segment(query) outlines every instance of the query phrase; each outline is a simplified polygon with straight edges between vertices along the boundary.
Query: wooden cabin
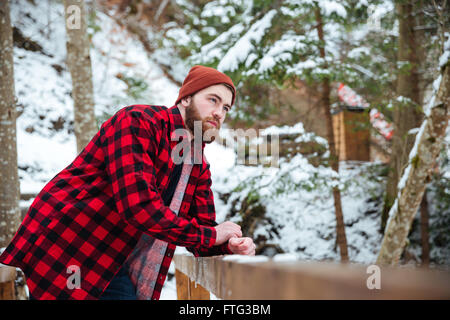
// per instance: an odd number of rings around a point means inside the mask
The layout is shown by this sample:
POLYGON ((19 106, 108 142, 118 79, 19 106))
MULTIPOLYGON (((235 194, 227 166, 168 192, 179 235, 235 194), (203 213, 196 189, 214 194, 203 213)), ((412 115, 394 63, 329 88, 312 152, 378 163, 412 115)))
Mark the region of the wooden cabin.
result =
POLYGON ((347 160, 366 161, 370 161, 370 128, 369 115, 366 109, 344 106, 332 114, 334 136, 335 140, 336 150, 339 156, 339 161, 347 160))
MULTIPOLYGON (((381 161, 385 163, 389 161, 389 154, 388 145, 393 133, 393 127, 385 120, 383 115, 376 109, 370 109, 370 105, 350 87, 342 83, 333 83, 331 95, 333 101, 338 101, 338 107, 332 110, 332 120, 336 146, 340 161, 381 161), (371 132, 378 132, 378 134, 371 134, 371 132)), ((327 128, 324 124, 326 115, 324 109, 319 107, 320 97, 316 88, 310 87, 298 79, 296 83, 296 88, 272 89, 270 96, 279 108, 279 112, 275 112, 268 117, 253 124, 251 128, 258 130, 273 126, 287 125, 292 127, 301 121, 306 132, 312 132, 321 137, 327 137, 327 128)), ((313 148, 294 142, 296 136, 280 135, 279 140, 279 153, 281 157, 290 157, 298 153, 309 155, 316 152, 319 157, 323 151, 320 146, 313 148)), ((261 162, 257 157, 249 155, 242 163, 248 165, 257 165, 261 162)), ((248 127, 243 121, 237 121, 230 127, 234 129, 242 128, 247 131, 248 127)), ((317 161, 311 161, 315 165, 317 161)))
POLYGON ((339 101, 339 107, 332 110, 332 118, 336 149, 340 161, 346 160, 367 161, 371 161, 370 150, 370 130, 371 124, 368 110, 369 105, 365 100, 349 87, 339 82, 337 90, 339 101))

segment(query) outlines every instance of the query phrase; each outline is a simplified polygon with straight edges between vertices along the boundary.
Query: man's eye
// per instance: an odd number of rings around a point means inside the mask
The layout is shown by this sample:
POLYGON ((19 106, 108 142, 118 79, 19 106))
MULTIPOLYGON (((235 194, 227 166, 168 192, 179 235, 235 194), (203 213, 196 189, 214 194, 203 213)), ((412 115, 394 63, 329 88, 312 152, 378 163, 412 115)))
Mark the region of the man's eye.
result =
POLYGON ((217 101, 218 100, 214 98, 210 98, 211 101, 215 104, 217 101))
POLYGON ((224 106, 224 108, 226 112, 230 111, 230 108, 226 106, 224 106))

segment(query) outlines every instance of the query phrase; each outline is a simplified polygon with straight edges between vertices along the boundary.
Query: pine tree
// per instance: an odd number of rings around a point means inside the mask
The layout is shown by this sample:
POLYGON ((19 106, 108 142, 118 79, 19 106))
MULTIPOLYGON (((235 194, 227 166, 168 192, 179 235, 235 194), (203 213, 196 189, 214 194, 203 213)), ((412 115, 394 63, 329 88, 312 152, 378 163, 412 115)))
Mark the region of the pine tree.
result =
MULTIPOLYGON (((269 88, 275 84, 280 87, 291 86, 298 79, 305 79, 310 85, 320 88, 321 106, 325 112, 325 125, 327 129, 330 154, 329 165, 338 173, 339 165, 332 128, 330 92, 331 82, 346 76, 351 77, 343 65, 336 62, 338 58, 333 50, 338 44, 342 35, 329 36, 329 30, 334 27, 344 29, 347 7, 336 2, 324 4, 321 0, 303 3, 296 1, 273 2, 257 1, 250 1, 240 4, 235 1, 215 1, 202 8, 202 25, 207 25, 202 29, 191 29, 204 43, 192 58, 193 63, 200 63, 213 66, 232 75, 240 88, 240 95, 246 97, 239 100, 239 109, 246 113, 258 119, 254 112, 256 104, 268 113, 271 105, 264 105, 265 95, 251 99, 245 99, 257 88, 269 88), (222 12, 231 13, 220 16, 222 23, 213 33, 211 29, 219 17, 215 16, 214 6, 220 3, 222 12), (219 36, 208 36, 212 33, 219 36)), ((337 228, 337 243, 339 247, 342 261, 348 261, 346 235, 339 189, 336 185, 332 191, 334 199, 337 228)))
POLYGON ((67 63, 72 79, 72 95, 74 102, 74 128, 77 144, 77 152, 79 153, 88 143, 98 130, 95 117, 91 62, 90 55, 90 45, 87 34, 87 28, 85 14, 84 1, 70 0, 64 0, 67 40, 66 44, 67 50, 67 63))
MULTIPOLYGON (((321 83, 322 88, 321 92, 322 96, 322 107, 324 111, 328 136, 327 138, 330 152, 330 163, 333 170, 339 173, 339 160, 337 151, 335 145, 335 140, 332 120, 330 100, 330 81, 328 77, 324 77, 321 83)), ((340 249, 341 261, 345 262, 348 261, 348 256, 347 241, 345 231, 344 219, 342 210, 341 195, 340 191, 338 187, 333 187, 333 194, 336 219, 336 242, 340 249)), ((315 15, 317 23, 317 30, 320 43, 322 44, 319 48, 321 58, 326 61, 325 50, 326 42, 324 39, 323 30, 323 23, 321 10, 318 5, 315 9, 315 15)), ((324 69, 328 68, 326 62, 325 61, 324 69)))
POLYGON ((413 15, 415 0, 410 1, 398 1, 396 8, 398 14, 399 26, 398 49, 398 58, 397 62, 399 69, 397 79, 397 100, 394 104, 394 111, 393 115, 394 125, 394 133, 392 141, 392 150, 390 162, 390 169, 388 177, 381 227, 384 231, 388 213, 392 205, 397 193, 397 185, 407 160, 408 155, 414 142, 414 137, 409 131, 414 128, 420 126, 421 114, 419 106, 421 105, 420 97, 418 67, 419 62, 417 57, 415 27, 415 19, 413 15))
POLYGON ((0 4, 0 103, 0 148, 2 151, 0 153, 0 248, 6 246, 10 241, 14 235, 21 221, 21 215, 19 205, 20 191, 20 186, 18 174, 16 132, 16 109, 14 79, 13 45, 12 30, 10 18, 9 1, 1 1, 0 4))

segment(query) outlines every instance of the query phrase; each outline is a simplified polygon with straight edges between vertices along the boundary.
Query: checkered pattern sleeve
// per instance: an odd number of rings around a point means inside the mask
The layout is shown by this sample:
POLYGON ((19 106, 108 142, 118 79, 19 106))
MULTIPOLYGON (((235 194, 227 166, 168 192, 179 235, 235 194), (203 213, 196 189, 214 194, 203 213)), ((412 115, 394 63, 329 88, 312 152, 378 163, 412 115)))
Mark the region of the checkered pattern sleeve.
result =
POLYGON ((154 163, 157 156, 159 160, 169 162, 168 153, 158 152, 158 143, 161 139, 161 130, 156 122, 151 122, 147 119, 142 119, 142 114, 137 111, 126 111, 118 113, 115 121, 111 121, 109 126, 104 126, 104 140, 102 145, 104 150, 106 166, 118 212, 129 224, 156 238, 179 246, 200 247, 210 247, 214 245, 217 233, 213 227, 201 225, 196 217, 189 220, 178 216, 164 204, 156 185, 156 175, 154 163))
MULTIPOLYGON (((193 202, 190 209, 190 216, 198 218, 199 223, 208 226, 217 226, 215 211, 214 199, 212 190, 211 189, 211 176, 208 163, 206 170, 204 170, 199 178, 193 202)), ((186 249, 194 254, 194 256, 210 256, 228 254, 233 254, 228 248, 228 241, 223 244, 218 246, 205 248, 207 247, 187 247, 186 249)))

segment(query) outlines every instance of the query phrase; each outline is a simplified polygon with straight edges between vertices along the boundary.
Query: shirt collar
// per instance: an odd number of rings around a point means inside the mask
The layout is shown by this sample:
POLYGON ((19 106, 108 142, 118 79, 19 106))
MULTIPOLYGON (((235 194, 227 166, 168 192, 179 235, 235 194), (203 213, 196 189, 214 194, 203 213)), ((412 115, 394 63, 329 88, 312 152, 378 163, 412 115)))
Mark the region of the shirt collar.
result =
POLYGON ((184 121, 180 112, 177 106, 175 105, 169 108, 168 107, 168 111, 171 127, 171 132, 172 132, 177 129, 186 129, 184 121))
MULTIPOLYGON (((177 106, 178 105, 171 106, 173 107, 168 108, 169 121, 170 125, 170 130, 171 138, 174 133, 175 130, 179 129, 183 129, 188 130, 186 126, 185 125, 183 118, 177 106)), ((171 141, 173 140, 172 138, 170 143, 172 147, 178 143, 179 139, 175 139, 175 141, 171 141)), ((202 141, 202 149, 205 147, 206 143, 202 141)))

